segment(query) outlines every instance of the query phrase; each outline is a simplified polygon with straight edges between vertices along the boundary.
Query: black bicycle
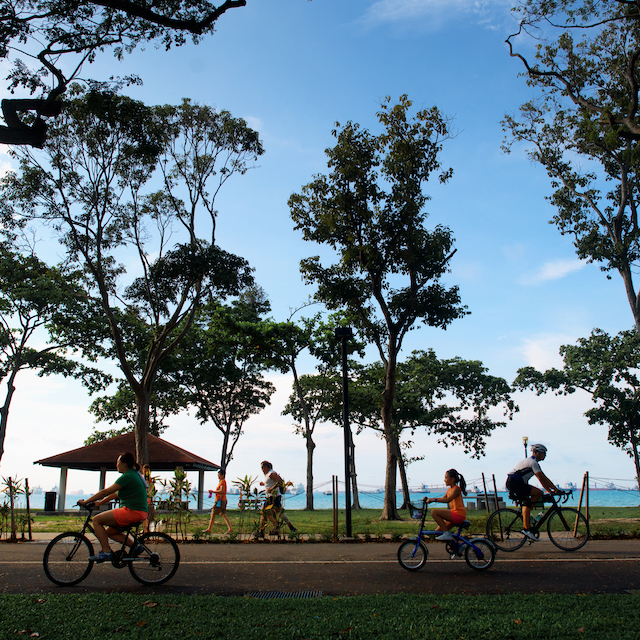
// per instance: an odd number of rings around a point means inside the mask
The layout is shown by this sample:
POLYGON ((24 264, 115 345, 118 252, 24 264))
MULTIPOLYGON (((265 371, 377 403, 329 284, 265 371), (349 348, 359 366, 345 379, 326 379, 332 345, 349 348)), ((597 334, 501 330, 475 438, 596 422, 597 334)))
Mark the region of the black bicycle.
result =
MULTIPOLYGON (((156 532, 139 535, 137 529, 141 523, 135 523, 129 526, 118 528, 126 535, 125 540, 130 536, 134 541, 132 548, 141 545, 142 550, 134 555, 128 551, 124 542, 121 548, 113 552, 111 563, 114 567, 120 569, 127 566, 132 576, 139 582, 145 585, 159 585, 169 580, 177 571, 180 559, 179 547, 172 538, 164 533, 156 532)), ((44 552, 43 563, 45 573, 50 580, 59 586, 72 586, 84 580, 91 572, 94 562, 90 557, 94 555, 93 546, 85 532, 95 533, 91 523, 92 513, 96 510, 93 503, 88 503, 86 507, 88 513, 82 528, 79 532, 66 532, 59 535, 51 541, 44 552)))
MULTIPOLYGON (((557 498, 563 497, 562 504, 566 502, 572 494, 572 491, 553 494, 544 494, 535 506, 549 504, 547 511, 535 517, 531 517, 530 529, 538 540, 545 524, 548 536, 555 546, 566 551, 574 551, 584 546, 589 538, 589 523, 583 514, 574 508, 560 506, 557 498)), ((487 521, 486 535, 498 549, 510 552, 521 548, 527 541, 531 543, 536 542, 523 534, 524 527, 520 502, 515 501, 519 508, 502 508, 491 514, 487 521)))
MULTIPOLYGON (((466 563, 474 570, 485 570, 491 567, 495 559, 495 550, 490 541, 484 538, 476 538, 470 539, 462 535, 462 531, 470 526, 470 522, 466 520, 458 526, 457 533, 452 533, 454 539, 446 543, 446 550, 452 559, 464 555, 466 563)), ((421 511, 410 506, 412 517, 420 517, 420 525, 417 537, 401 544, 397 555, 400 565, 407 570, 415 571, 423 567, 428 557, 428 551, 423 539, 427 537, 441 535, 444 531, 430 530, 425 530, 425 521, 428 511, 426 502, 427 498, 423 498, 423 507, 421 511)))

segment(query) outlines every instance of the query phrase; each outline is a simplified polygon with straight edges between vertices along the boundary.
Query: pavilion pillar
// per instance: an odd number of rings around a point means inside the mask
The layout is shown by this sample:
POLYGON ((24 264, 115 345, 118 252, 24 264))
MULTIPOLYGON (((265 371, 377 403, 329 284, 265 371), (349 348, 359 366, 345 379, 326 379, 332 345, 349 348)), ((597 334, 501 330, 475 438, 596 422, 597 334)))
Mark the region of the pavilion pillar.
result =
POLYGON ((106 467, 101 467, 100 470, 99 491, 103 490, 105 488, 106 482, 106 467))
POLYGON ((204 470, 200 469, 198 472, 198 489, 197 506, 198 510, 203 510, 204 488, 204 470))
POLYGON ((58 505, 58 511, 62 513, 65 509, 66 499, 66 489, 67 481, 68 467, 62 466, 61 470, 59 486, 58 505))

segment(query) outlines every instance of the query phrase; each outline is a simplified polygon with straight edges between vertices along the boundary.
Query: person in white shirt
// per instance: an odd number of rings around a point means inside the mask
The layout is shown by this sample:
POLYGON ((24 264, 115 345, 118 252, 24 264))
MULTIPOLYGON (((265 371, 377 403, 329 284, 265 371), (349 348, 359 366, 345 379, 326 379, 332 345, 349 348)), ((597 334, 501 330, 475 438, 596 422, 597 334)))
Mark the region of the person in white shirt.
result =
POLYGON ((264 529, 266 525, 266 521, 269 520, 275 525, 272 534, 279 533, 277 519, 279 514, 292 532, 297 531, 285 514, 280 494, 280 490, 284 491, 284 481, 279 474, 275 472, 271 463, 264 460, 261 464, 262 471, 265 477, 265 481, 259 484, 265 487, 266 501, 262 511, 260 526, 260 533, 264 535, 264 529))
POLYGON ((539 462, 546 458, 547 448, 541 444, 533 444, 531 448, 532 456, 519 462, 507 476, 506 486, 511 495, 517 499, 522 505, 523 525, 522 533, 531 540, 538 540, 531 530, 531 510, 542 496, 542 490, 527 483, 534 475, 548 492, 559 492, 558 487, 542 472, 539 462))

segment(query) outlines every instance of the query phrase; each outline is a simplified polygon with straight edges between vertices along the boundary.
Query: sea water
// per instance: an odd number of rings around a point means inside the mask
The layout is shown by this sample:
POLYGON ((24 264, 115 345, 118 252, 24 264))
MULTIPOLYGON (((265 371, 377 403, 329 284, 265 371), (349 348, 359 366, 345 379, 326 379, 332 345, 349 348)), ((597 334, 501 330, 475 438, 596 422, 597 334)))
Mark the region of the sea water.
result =
MULTIPOLYGON (((598 490, 589 492, 589 506, 625 507, 640 507, 640 495, 638 491, 626 490, 598 490)), ((360 506, 366 509, 382 509, 384 504, 384 493, 371 493, 360 491, 358 495, 360 506)), ((306 493, 294 494, 285 494, 284 499, 285 508, 289 510, 301 510, 306 508, 306 493)), ((333 496, 320 492, 314 492, 314 509, 331 509, 333 505, 333 496)), ((444 491, 426 494, 422 492, 410 492, 411 503, 416 506, 420 505, 423 497, 433 497, 444 495, 444 491)), ((75 494, 66 495, 65 508, 72 511, 79 499, 86 499, 92 494, 75 494)), ((30 508, 35 509, 44 509, 44 493, 30 495, 30 508)), ((565 504, 574 507, 578 506, 580 490, 574 492, 565 504)), ((233 509, 237 508, 238 495, 228 494, 228 508, 233 509)), ((470 503, 477 504, 476 493, 471 492, 463 498, 466 506, 470 503)), ((508 505, 514 505, 509 499, 507 492, 498 492, 498 498, 508 505)), ((203 509, 210 509, 213 505, 213 498, 209 499, 206 491, 203 502, 203 509)), ((337 497, 339 509, 345 509, 345 497, 343 492, 339 492, 337 497)), ((25 508, 26 504, 24 496, 20 496, 15 502, 16 508, 25 508)), ((197 496, 190 496, 189 505, 192 509, 197 508, 197 496)), ((401 491, 396 493, 396 502, 398 506, 402 504, 403 498, 401 491)), ((156 499, 162 499, 162 494, 157 494, 156 499)), ((493 499, 493 494, 489 494, 489 501, 493 499)), ((5 500, 0 495, 0 504, 5 500)), ((585 497, 581 505, 585 507, 585 497)))

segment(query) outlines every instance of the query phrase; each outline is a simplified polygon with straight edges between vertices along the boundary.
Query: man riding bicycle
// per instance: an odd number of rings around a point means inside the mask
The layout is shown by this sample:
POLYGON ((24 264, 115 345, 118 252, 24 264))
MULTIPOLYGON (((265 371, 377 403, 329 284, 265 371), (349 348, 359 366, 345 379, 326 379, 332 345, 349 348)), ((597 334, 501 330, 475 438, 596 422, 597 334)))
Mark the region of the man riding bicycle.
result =
POLYGON ((531 510, 542 496, 542 491, 538 488, 529 484, 528 481, 535 475, 545 489, 551 493, 560 491, 542 471, 538 462, 546 458, 547 448, 541 444, 532 444, 531 449, 532 455, 518 463, 508 475, 506 485, 511 497, 521 503, 524 528, 521 532, 532 541, 538 540, 531 530, 531 510))

